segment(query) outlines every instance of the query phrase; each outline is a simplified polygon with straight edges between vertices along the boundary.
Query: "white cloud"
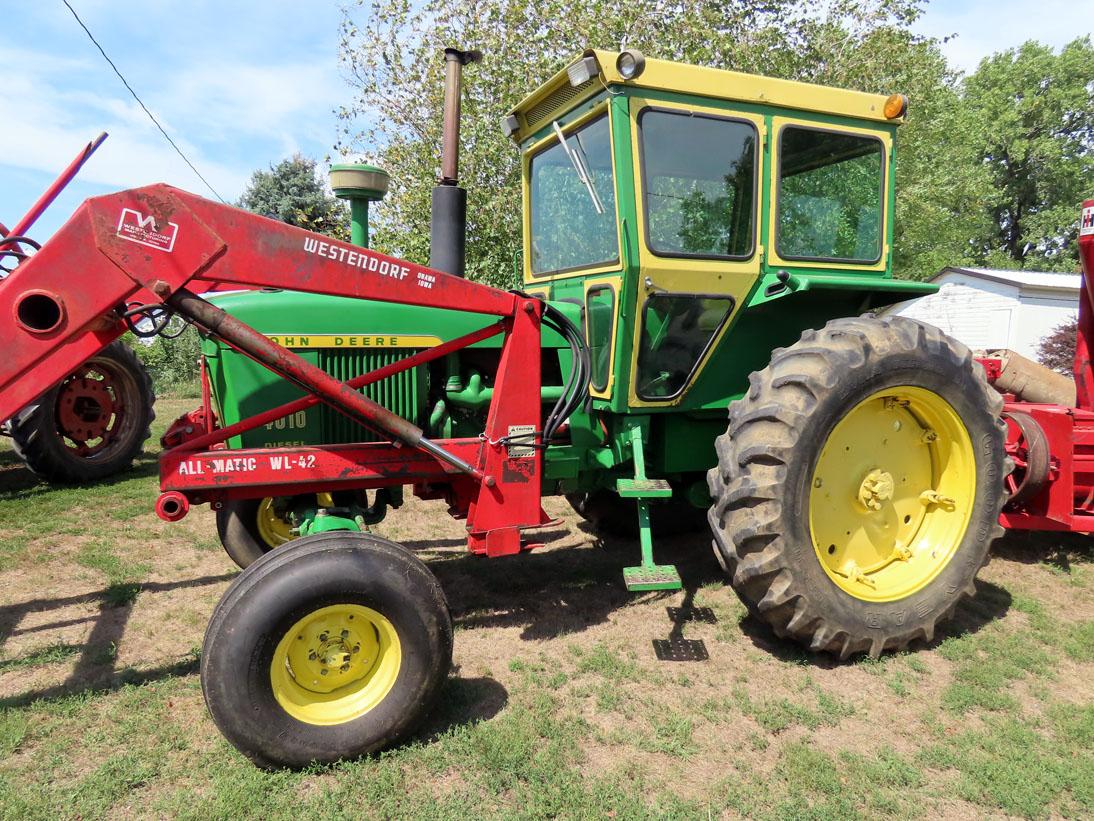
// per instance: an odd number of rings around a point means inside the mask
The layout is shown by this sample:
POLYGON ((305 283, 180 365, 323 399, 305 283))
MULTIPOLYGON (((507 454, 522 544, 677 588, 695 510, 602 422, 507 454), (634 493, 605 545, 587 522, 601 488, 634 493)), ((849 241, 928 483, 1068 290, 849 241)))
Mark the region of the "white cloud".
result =
MULTIPOLYGON (((337 89, 334 67, 311 64, 262 65, 228 61, 205 62, 153 78, 135 75, 130 78, 175 142, 226 199, 236 198, 258 162, 247 157, 247 147, 258 143, 277 156, 294 153, 303 142, 331 145, 334 140, 332 110, 337 89)), ((92 87, 79 87, 79 78, 107 67, 89 61, 61 58, 25 49, 0 53, 0 109, 16 113, 0 131, 0 163, 54 173, 62 169, 85 141, 104 129, 112 136, 80 174, 83 179, 119 189, 166 180, 200 192, 203 186, 112 74, 119 94, 104 94, 101 72, 92 87)))

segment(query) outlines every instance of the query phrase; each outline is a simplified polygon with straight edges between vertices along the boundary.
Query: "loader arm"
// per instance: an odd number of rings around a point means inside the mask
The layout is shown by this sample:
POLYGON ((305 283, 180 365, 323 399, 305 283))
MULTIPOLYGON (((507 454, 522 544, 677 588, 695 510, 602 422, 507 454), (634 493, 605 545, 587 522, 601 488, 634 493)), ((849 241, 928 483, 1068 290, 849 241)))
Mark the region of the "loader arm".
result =
MULTIPOLYGON (((0 418, 8 417, 126 331, 124 314, 134 306, 164 306, 221 339, 351 418, 380 432, 392 442, 358 446, 356 464, 376 463, 359 478, 371 485, 457 476, 470 503, 472 541, 486 552, 487 534, 494 532, 490 554, 519 550, 518 529, 542 523, 539 502, 543 452, 535 438, 540 433, 540 322, 543 306, 539 300, 505 292, 198 197, 161 183, 89 199, 39 252, 19 266, 0 286, 0 315, 8 322, 7 351, 0 368, 0 418), (505 336, 493 401, 480 440, 429 441, 418 428, 196 295, 201 292, 227 287, 270 287, 484 314, 484 326, 498 323, 505 336), (394 451, 408 444, 419 452, 400 461, 394 451), (509 444, 515 431, 527 439, 517 446, 509 444)), ((208 501, 241 486, 267 485, 268 451, 246 453, 244 475, 215 476, 209 485, 189 484, 194 501, 208 501)), ((301 487, 333 480, 322 448, 292 463, 300 466, 290 483, 301 487)), ((182 463, 168 452, 161 461, 161 486, 177 487, 179 466, 204 470, 206 454, 190 454, 182 463)), ((342 477, 354 474, 341 464, 342 477)))

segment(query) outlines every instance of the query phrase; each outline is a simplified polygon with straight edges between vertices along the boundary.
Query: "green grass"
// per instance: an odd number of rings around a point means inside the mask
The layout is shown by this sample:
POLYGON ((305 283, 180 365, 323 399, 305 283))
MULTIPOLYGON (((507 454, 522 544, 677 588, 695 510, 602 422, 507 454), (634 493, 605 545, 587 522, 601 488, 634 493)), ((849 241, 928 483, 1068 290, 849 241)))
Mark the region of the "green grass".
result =
POLYGON ((0 658, 0 672, 22 668, 33 667, 61 662, 80 652, 82 648, 80 645, 58 643, 29 652, 17 657, 6 659, 0 658))
POLYGON ((1051 710, 1052 720, 1045 725, 1035 719, 1012 716, 990 716, 985 718, 983 729, 965 731, 925 749, 919 759, 928 766, 955 770, 961 775, 954 788, 958 796, 977 805, 1024 817, 1042 817, 1055 802, 1064 814, 1089 817, 1094 807, 1094 706, 1079 707, 1057 704, 1051 710))
MULTIPOLYGON (((484 562, 450 550, 433 559, 457 621, 457 663, 424 729, 401 746, 364 760, 297 772, 259 771, 220 737, 204 709, 196 662, 208 613, 232 576, 210 527, 164 527, 149 512, 155 493, 154 454, 143 457, 134 474, 103 485, 52 489, 15 470, 0 445, 0 588, 25 591, 0 603, 0 788, 0 819, 115 818, 119 817, 323 819, 636 818, 870 819, 951 816, 1082 817, 1094 816, 1094 708, 1083 695, 1094 674, 1094 601, 1088 548, 1081 542, 1017 561, 1001 559, 988 568, 989 594, 973 605, 990 616, 964 619, 933 647, 871 660, 820 663, 763 632, 707 565, 679 561, 686 583, 699 578, 693 604, 713 609, 718 623, 683 625, 685 637, 705 640, 711 659, 694 665, 656 662, 649 642, 672 629, 663 608, 682 604, 678 596, 625 597, 618 591, 618 567, 597 548, 484 562), (35 601, 28 611, 9 616, 9 601, 35 601), (224 577, 208 588, 184 586, 219 573, 224 577), (51 599, 75 599, 51 613, 51 599)), ((439 538, 412 517, 400 521, 407 540, 439 538)), ((162 406, 155 434, 191 402, 162 406)))

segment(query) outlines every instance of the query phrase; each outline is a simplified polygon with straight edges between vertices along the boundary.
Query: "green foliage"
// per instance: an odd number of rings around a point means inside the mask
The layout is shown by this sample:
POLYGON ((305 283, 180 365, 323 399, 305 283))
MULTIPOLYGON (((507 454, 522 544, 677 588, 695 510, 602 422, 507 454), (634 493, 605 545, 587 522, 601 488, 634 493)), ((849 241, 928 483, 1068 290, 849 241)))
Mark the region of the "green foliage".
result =
POLYGON ((200 389, 198 380, 201 337, 193 327, 188 327, 177 337, 171 340, 158 335, 150 340, 139 340, 129 333, 125 338, 150 373, 157 395, 198 396, 200 389))
POLYGON ((964 84, 964 99, 975 120, 978 156, 988 175, 985 206, 993 222, 991 233, 978 239, 977 254, 987 262, 995 255, 1004 257, 1008 264, 1052 270, 1075 270, 1077 265, 1077 238, 1079 206, 1094 174, 1094 85, 1090 82, 1094 51, 1089 37, 1073 40, 1057 54, 1049 47, 1032 41, 985 59, 964 84))
POLYGON ((328 192, 325 181, 318 172, 317 162, 313 159, 296 154, 265 170, 255 171, 238 204, 248 210, 292 225, 347 241, 349 237, 349 206, 328 192))

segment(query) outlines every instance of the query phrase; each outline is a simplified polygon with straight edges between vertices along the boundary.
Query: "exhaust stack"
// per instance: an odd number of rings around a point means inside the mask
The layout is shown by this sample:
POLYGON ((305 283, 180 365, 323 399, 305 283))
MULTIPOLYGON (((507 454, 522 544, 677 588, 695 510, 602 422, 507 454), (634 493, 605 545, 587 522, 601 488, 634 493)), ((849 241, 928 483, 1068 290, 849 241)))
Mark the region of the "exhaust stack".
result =
POLYGON ((430 267, 460 277, 465 276, 466 209, 466 190, 458 185, 459 143, 462 68, 465 64, 481 61, 482 55, 478 50, 466 51, 447 47, 444 52, 446 65, 441 163, 441 178, 433 190, 431 208, 430 267))

